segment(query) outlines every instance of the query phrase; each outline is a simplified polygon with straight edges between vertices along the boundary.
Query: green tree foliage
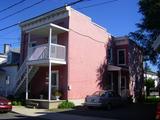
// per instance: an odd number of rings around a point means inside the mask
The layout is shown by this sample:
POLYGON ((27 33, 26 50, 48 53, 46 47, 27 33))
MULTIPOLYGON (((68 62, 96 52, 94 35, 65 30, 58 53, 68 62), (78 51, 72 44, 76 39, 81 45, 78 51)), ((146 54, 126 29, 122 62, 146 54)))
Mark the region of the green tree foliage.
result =
POLYGON ((155 86, 154 80, 151 78, 146 79, 144 80, 144 84, 146 87, 147 96, 149 96, 150 92, 150 88, 154 88, 155 86))
POLYGON ((130 37, 136 41, 143 49, 144 50, 145 60, 150 60, 153 64, 158 65, 159 70, 160 68, 160 60, 159 53, 153 50, 152 45, 154 41, 155 41, 157 37, 160 33, 160 0, 139 0, 138 4, 139 6, 139 14, 140 12, 142 14, 142 18, 140 22, 138 23, 137 24, 138 30, 130 33, 130 37))

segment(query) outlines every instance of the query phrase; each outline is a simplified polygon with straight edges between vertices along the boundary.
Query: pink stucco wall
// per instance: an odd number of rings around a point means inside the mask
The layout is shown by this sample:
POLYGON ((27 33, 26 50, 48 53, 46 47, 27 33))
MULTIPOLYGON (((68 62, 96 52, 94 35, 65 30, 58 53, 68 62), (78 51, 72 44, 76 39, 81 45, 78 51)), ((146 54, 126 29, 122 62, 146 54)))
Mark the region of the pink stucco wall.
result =
POLYGON ((68 92, 68 99, 82 99, 86 97, 86 95, 91 94, 96 91, 100 89, 98 85, 97 70, 100 66, 100 65, 104 63, 106 56, 106 45, 109 38, 109 36, 106 31, 92 23, 89 18, 73 10, 69 19, 69 25, 70 33, 69 31, 68 56, 68 85, 71 89, 68 92))

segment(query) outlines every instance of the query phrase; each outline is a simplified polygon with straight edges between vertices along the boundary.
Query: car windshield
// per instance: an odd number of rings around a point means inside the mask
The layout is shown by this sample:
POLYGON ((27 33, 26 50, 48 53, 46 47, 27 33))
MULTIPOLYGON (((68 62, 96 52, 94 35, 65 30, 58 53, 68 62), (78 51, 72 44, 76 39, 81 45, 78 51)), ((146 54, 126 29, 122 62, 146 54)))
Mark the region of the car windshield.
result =
POLYGON ((101 96, 106 92, 104 91, 97 91, 91 95, 95 96, 101 96))

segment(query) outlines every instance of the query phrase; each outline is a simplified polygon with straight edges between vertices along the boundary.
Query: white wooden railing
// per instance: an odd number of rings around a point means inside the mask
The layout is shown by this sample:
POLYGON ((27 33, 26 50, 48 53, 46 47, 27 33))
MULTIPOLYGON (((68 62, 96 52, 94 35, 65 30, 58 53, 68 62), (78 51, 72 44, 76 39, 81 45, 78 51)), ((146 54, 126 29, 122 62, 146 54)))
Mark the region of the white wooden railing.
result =
POLYGON ((65 62, 66 54, 66 47, 62 45, 54 44, 51 43, 51 52, 50 57, 51 59, 64 60, 65 62))
POLYGON ((66 55, 66 48, 65 46, 51 43, 51 47, 50 48, 51 48, 50 57, 49 56, 49 47, 48 44, 44 44, 29 48, 28 55, 28 61, 42 60, 51 59, 62 61, 65 61, 66 55))

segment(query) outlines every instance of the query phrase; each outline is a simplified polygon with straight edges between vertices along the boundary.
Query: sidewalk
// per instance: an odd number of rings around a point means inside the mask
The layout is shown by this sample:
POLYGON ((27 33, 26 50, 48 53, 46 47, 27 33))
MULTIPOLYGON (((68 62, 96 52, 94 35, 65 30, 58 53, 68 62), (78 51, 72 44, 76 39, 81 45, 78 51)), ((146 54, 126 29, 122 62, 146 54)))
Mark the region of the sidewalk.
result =
POLYGON ((23 106, 13 106, 12 110, 13 112, 21 114, 27 116, 33 116, 33 117, 45 115, 47 113, 48 113, 50 112, 46 109, 37 109, 27 108, 23 106))

